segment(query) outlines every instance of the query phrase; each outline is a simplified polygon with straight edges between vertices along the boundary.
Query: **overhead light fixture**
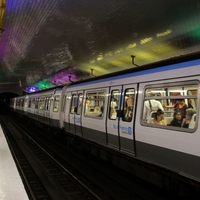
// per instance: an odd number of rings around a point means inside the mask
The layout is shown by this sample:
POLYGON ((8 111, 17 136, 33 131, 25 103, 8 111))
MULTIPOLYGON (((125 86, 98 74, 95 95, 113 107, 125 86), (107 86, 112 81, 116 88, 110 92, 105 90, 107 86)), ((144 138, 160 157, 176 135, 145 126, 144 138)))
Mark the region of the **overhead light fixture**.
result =
POLYGON ((132 64, 136 66, 136 67, 140 67, 134 63, 134 60, 135 56, 133 55, 131 55, 132 60, 132 64))

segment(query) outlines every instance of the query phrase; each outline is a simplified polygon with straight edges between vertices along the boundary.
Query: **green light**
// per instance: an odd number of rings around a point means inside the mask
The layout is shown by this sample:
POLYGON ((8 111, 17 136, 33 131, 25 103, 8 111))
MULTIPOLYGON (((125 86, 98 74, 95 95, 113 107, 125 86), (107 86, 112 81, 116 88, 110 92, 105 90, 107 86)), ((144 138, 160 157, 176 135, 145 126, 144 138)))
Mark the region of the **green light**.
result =
POLYGON ((54 85, 47 81, 47 79, 45 79, 35 84, 34 86, 39 88, 40 89, 48 89, 54 86, 54 85))

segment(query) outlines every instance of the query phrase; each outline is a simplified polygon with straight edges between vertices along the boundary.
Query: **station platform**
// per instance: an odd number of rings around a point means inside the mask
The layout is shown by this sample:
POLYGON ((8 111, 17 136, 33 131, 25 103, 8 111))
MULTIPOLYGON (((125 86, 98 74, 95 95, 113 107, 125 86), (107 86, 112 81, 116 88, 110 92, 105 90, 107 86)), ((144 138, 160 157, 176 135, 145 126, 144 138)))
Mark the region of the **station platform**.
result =
POLYGON ((14 160, 11 153, 4 134, 0 124, 0 200, 29 200, 28 196, 25 189, 21 178, 18 171, 14 160))

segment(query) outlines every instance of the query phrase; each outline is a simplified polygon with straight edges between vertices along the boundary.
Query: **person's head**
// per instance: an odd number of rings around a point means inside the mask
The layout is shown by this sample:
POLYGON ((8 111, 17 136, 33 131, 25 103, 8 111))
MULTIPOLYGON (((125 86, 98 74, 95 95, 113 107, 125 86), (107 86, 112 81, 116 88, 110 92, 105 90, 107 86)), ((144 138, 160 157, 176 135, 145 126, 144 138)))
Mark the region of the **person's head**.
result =
POLYGON ((130 94, 129 97, 129 98, 134 99, 134 94, 130 94))
POLYGON ((175 119, 180 120, 182 119, 182 115, 180 111, 181 110, 175 110, 174 115, 173 115, 175 119))
POLYGON ((196 110, 191 108, 187 108, 189 109, 186 109, 186 118, 189 120, 192 118, 193 114, 196 114, 196 110))
POLYGON ((152 96, 150 97, 156 96, 156 93, 155 92, 151 92, 150 91, 149 96, 152 96))
POLYGON ((158 121, 162 121, 164 118, 164 112, 160 109, 159 108, 155 114, 155 119, 158 121))
POLYGON ((184 103, 184 99, 176 99, 176 103, 180 104, 184 103))

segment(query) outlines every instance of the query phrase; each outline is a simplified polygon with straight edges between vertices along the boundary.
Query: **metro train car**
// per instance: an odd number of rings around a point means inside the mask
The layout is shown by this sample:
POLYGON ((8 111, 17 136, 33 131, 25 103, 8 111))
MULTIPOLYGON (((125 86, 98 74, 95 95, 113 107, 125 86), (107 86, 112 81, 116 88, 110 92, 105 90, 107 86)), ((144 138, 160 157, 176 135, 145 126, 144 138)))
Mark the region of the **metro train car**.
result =
POLYGON ((47 125, 51 127, 54 127, 54 129, 60 129, 60 122, 59 107, 61 102, 62 96, 63 87, 57 87, 55 88, 40 92, 36 92, 28 95, 12 98, 11 102, 16 102, 16 105, 11 104, 15 111, 22 114, 23 115, 27 115, 29 119, 32 119, 42 124, 47 125))
MULTIPOLYGON (((152 166, 157 166, 193 181, 200 183, 200 139, 199 114, 200 60, 198 55, 192 55, 158 62, 140 67, 82 81, 79 81, 59 88, 59 92, 54 94, 43 91, 34 94, 29 94, 23 97, 18 97, 16 101, 12 99, 12 102, 16 102, 16 110, 23 110, 25 115, 42 123, 58 127, 64 130, 66 135, 74 136, 90 143, 90 151, 109 161, 138 175, 138 171, 134 167, 133 160, 143 162, 152 166), (185 114, 182 118, 188 118, 188 127, 176 126, 171 126, 170 123, 173 119, 175 105, 178 101, 182 101, 187 112, 192 111, 193 115, 189 118, 185 114), (153 123, 157 110, 153 110, 149 107, 149 116, 146 115, 145 102, 149 102, 156 99, 163 108, 163 124, 153 123), (111 155, 110 151, 116 152, 121 156, 111 155), (21 99, 28 102, 20 105, 21 99), (54 119, 56 123, 48 123, 54 119), (123 158, 127 157, 129 162, 123 158)), ((161 187, 166 184, 161 180, 160 173, 153 182, 161 187)), ((144 171, 143 178, 145 178, 144 171)))

